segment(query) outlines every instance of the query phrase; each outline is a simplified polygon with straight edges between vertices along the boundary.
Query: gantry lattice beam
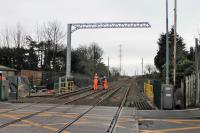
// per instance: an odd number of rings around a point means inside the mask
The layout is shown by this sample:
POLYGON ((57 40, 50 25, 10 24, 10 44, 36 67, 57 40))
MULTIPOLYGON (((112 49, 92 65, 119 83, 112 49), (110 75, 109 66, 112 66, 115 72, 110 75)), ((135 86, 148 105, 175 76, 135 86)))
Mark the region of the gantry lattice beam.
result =
POLYGON ((147 22, 112 22, 108 23, 74 23, 70 25, 72 26, 71 33, 77 30, 82 29, 90 29, 105 28, 149 28, 152 26, 147 22))

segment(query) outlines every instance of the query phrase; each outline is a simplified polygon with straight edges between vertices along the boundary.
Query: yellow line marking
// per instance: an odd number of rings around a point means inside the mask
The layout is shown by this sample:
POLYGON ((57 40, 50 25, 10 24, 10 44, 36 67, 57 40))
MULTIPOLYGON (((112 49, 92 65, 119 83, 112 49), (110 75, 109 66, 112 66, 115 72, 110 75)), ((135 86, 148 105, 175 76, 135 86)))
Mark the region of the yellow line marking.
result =
POLYGON ((77 125, 75 126, 86 124, 90 124, 92 122, 88 122, 84 121, 82 122, 80 121, 77 122, 72 125, 77 125))
MULTIPOLYGON (((41 126, 51 126, 60 125, 64 125, 67 123, 52 123, 50 124, 44 124, 41 126)), ((9 126, 14 126, 18 127, 22 126, 20 127, 27 126, 32 126, 29 124, 13 124, 9 126)), ((92 123, 90 122, 78 122, 74 123, 74 125, 78 125, 92 123)))
POLYGON ((166 133, 164 132, 158 132, 160 131, 156 132, 147 130, 140 130, 140 132, 145 133, 166 133))
POLYGON ((13 110, 11 109, 0 109, 0 110, 4 111, 5 110, 13 110))
MULTIPOLYGON (((52 131, 56 131, 59 129, 48 126, 42 125, 38 123, 33 122, 29 120, 23 120, 21 121, 27 123, 32 126, 40 127, 51 130, 52 131)), ((5 114, 0 114, 2 115, 9 118, 16 119, 20 119, 17 117, 5 114)), ((72 132, 66 131, 61 132, 64 133, 70 133, 72 132)))
POLYGON ((180 124, 184 124, 184 122, 174 120, 170 120, 166 119, 167 120, 153 120, 156 121, 164 122, 173 123, 180 124))
MULTIPOLYGON (((177 128, 162 129, 158 130, 152 130, 154 131, 148 130, 140 130, 144 133, 162 133, 167 132, 171 132, 175 131, 173 132, 180 131, 189 130, 200 129, 200 126, 190 126, 192 127, 177 128)), ((200 120, 189 120, 183 119, 185 120, 179 119, 140 119, 140 121, 144 120, 145 121, 157 121, 170 122, 180 124, 187 124, 185 123, 190 124, 192 123, 186 123, 189 122, 195 122, 199 123, 200 121, 200 120)))
MULTIPOLYGON (((159 130, 155 130, 151 131, 147 130, 147 133, 152 133, 165 132, 179 131, 191 130, 198 129, 200 129, 200 126, 194 126, 192 127, 178 128, 165 129, 161 130, 163 129, 159 130)), ((145 130, 145 132, 146 132, 146 131, 145 130)))
POLYGON ((32 126, 29 124, 13 124, 9 126, 18 127, 23 127, 32 126))
POLYGON ((65 125, 67 123, 54 123, 50 124, 43 124, 48 126, 61 125, 65 125))
POLYGON ((180 119, 139 119, 139 121, 144 121, 142 120, 147 121, 162 121, 166 122, 164 121, 168 122, 172 122, 180 124, 182 124, 186 122, 195 122, 200 123, 200 120, 194 120, 180 119))
MULTIPOLYGON (((56 114, 52 114, 42 113, 35 116, 42 117, 48 117, 53 116, 60 117, 71 118, 75 118, 79 115, 77 114, 62 114, 64 115, 56 114)), ((26 114, 22 113, 24 114, 9 114, 10 116, 21 117, 26 116, 24 115, 28 115, 31 113, 24 113, 26 114)), ((5 117, 1 114, 0 113, 0 118, 3 117, 5 117)))

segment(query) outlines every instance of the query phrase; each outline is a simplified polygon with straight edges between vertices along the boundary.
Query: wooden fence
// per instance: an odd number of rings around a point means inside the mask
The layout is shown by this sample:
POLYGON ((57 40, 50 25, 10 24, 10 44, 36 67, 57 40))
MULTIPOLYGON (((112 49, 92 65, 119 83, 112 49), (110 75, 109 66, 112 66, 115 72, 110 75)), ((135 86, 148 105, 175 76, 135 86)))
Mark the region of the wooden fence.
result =
POLYGON ((196 87, 197 83, 196 76, 195 74, 190 74, 192 75, 186 76, 184 81, 182 81, 181 86, 181 87, 184 91, 184 99, 185 107, 194 106, 196 103, 196 89, 197 91, 196 87))

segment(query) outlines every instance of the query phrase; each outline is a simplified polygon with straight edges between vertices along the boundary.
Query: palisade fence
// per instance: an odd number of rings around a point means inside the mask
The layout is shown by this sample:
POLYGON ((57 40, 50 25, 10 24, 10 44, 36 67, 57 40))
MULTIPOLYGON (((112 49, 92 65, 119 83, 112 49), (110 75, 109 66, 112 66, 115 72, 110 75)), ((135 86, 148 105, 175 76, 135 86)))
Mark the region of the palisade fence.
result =
POLYGON ((195 74, 191 74, 191 75, 185 77, 185 79, 181 81, 181 89, 182 89, 184 93, 183 92, 184 96, 183 96, 184 98, 184 104, 186 108, 189 107, 195 106, 196 102, 197 85, 197 82, 199 82, 197 79, 195 74))

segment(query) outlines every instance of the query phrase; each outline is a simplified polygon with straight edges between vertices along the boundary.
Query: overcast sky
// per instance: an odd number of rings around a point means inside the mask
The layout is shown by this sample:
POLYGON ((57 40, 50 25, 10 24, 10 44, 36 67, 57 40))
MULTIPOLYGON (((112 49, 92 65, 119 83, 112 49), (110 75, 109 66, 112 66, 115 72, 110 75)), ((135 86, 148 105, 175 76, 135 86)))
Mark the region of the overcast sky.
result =
MULTIPOLYGON (((153 26, 149 29, 108 29, 86 30, 80 30, 72 34, 72 47, 75 48, 81 44, 85 44, 87 45, 92 42, 96 42, 104 49, 104 60, 107 65, 107 57, 110 56, 110 65, 113 67, 119 67, 119 44, 122 44, 122 66, 126 74, 133 75, 136 69, 141 73, 141 58, 144 57, 144 64, 153 64, 154 57, 158 48, 157 43, 160 34, 165 31, 165 0, 0 0, 0 31, 6 27, 15 27, 17 23, 20 23, 27 32, 32 33, 37 24, 42 24, 49 21, 59 21, 65 26, 69 23, 96 22, 130 22, 147 21, 153 26)), ((178 0, 178 32, 184 39, 187 48, 194 45, 194 38, 197 37, 200 32, 200 7, 199 9, 200 1, 198 0, 178 0)), ((169 0, 169 28, 173 23, 173 0, 169 0)))

